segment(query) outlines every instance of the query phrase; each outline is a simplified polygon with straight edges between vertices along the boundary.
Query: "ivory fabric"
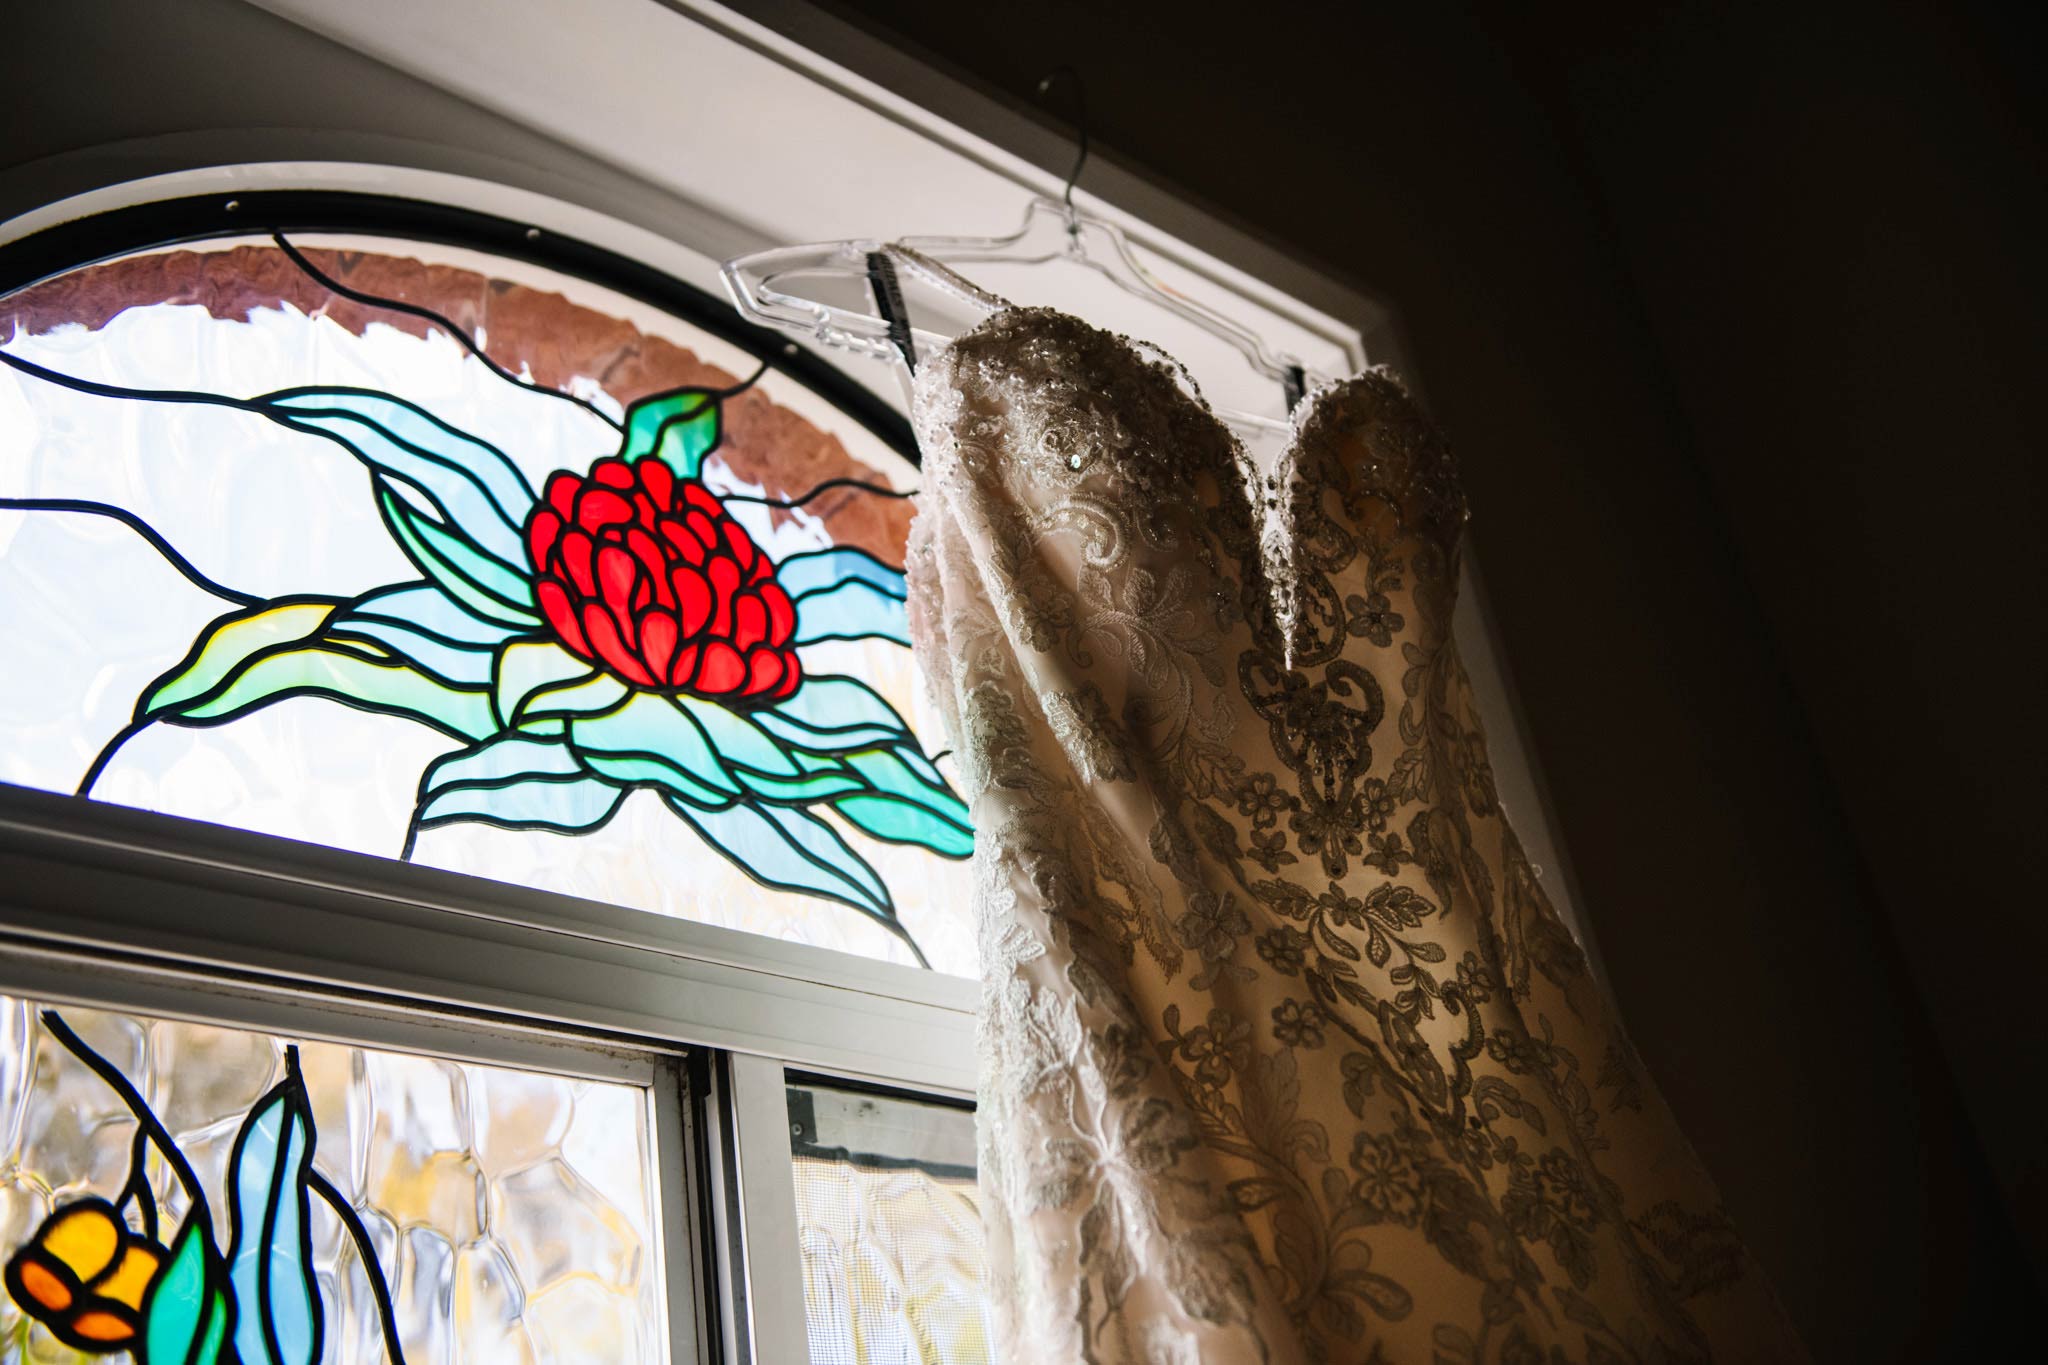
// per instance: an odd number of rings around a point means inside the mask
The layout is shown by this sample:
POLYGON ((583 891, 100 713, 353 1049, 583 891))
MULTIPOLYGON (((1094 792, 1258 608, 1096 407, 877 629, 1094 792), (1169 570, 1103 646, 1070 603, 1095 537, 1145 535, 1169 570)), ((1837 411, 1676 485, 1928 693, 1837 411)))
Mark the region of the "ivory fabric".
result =
POLYGON ((1274 476, 1264 477, 1170 367, 1072 316, 1004 306, 921 368, 913 399, 926 476, 908 564, 913 646, 952 739, 976 826, 975 893, 984 975, 979 1122, 981 1174, 1004 1362, 1192 1365, 1196 1362, 1764 1362, 1805 1357, 1504 819, 1450 624, 1465 507, 1446 446, 1392 377, 1371 372, 1313 397, 1274 476))

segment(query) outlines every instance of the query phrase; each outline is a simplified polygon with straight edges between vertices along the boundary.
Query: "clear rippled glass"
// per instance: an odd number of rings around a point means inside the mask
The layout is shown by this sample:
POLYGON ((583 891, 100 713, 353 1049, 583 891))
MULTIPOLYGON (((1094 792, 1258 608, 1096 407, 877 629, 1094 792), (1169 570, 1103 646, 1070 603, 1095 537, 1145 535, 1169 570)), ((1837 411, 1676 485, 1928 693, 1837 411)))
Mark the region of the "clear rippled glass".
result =
POLYGON ((792 1085, 789 1090, 793 1161, 811 1365, 984 1365, 991 1360, 992 1315, 974 1169, 974 1119, 972 1111, 818 1086, 792 1085))
MULTIPOLYGON (((643 1088, 65 1005, 58 1012, 82 1039, 132 1081, 196 1169, 224 1246, 227 1233, 225 1178, 233 1141, 252 1105, 284 1076, 284 1046, 295 1042, 315 1122, 314 1165, 358 1211, 386 1274, 407 1359, 420 1365, 539 1365, 543 1362, 657 1362, 665 1359, 647 1092, 643 1088)), ((53 1209, 90 1195, 119 1199, 137 1123, 119 1097, 51 1034, 36 1002, 0 994, 0 1259, 26 1244, 53 1209)), ((312 1203, 312 1261, 325 1313, 323 1360, 351 1365, 385 1359, 382 1331, 363 1263, 338 1219, 316 1198, 312 1203)), ((0 1294, 0 1363, 86 1361, 0 1294)), ((166 1163, 152 1158, 148 1174, 166 1229, 176 1227, 188 1201, 166 1163)))

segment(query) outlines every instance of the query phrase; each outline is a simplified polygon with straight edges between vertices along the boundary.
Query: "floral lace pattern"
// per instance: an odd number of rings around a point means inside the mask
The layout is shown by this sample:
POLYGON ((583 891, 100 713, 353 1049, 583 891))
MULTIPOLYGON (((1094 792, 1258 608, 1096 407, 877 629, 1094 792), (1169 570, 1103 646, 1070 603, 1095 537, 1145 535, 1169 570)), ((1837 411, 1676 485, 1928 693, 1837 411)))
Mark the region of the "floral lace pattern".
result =
POLYGON ((1005 1360, 1140 1365, 1210 1362, 1661 1362, 1793 1360, 1804 1356, 1671 1117, 1646 1080, 1503 817, 1450 623, 1464 505, 1446 446, 1391 377, 1372 372, 1316 396, 1276 474, 1261 477, 1206 409, 1124 341, 1058 312, 1005 308, 931 358, 918 374, 914 408, 928 476, 908 565, 913 643, 958 752, 976 827, 976 909, 983 953, 981 1165, 1005 1360))

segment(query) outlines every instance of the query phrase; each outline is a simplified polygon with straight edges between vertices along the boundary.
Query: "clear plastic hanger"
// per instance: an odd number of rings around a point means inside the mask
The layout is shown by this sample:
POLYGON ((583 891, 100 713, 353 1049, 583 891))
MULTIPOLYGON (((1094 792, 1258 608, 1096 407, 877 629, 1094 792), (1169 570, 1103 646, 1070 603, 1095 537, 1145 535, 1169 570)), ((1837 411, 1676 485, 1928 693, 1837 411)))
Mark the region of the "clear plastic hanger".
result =
MULTIPOLYGON (((726 260, 721 273, 737 309, 751 321, 809 335, 818 342, 886 360, 900 358, 912 369, 923 356, 950 340, 950 333, 916 326, 895 294, 895 267, 907 264, 917 278, 983 314, 1006 302, 949 272, 932 272, 897 250, 902 247, 939 264, 996 263, 1027 266, 1064 262, 1090 270, 1128 294, 1158 306, 1232 346, 1254 369, 1280 386, 1291 411, 1313 377, 1296 357, 1271 347, 1257 331, 1172 289, 1146 269, 1120 226, 1077 210, 1071 196, 1089 153, 1085 116, 1076 120, 1078 153, 1060 199, 1038 195, 1028 202, 1019 229, 1004 236, 910 236, 893 243, 856 240, 772 248, 726 260), (865 299, 855 304, 845 282, 857 279, 868 285, 865 299)), ((1216 416, 1256 439, 1284 436, 1290 423, 1257 413, 1219 408, 1216 416)), ((1060 75, 1073 76, 1064 68, 1040 83, 1042 95, 1060 75)), ((1077 106, 1082 93, 1074 80, 1077 106)))

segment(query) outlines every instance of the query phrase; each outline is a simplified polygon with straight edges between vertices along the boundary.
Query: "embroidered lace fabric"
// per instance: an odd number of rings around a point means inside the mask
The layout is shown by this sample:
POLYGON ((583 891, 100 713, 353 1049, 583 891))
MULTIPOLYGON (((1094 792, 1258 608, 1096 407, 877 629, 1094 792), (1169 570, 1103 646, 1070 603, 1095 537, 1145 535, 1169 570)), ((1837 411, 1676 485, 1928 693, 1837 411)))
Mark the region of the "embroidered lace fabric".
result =
POLYGON ((1217 1362, 1754 1362, 1805 1358, 1669 1113, 1649 1083, 1503 817, 1450 624, 1464 504, 1447 448, 1392 377, 1370 372, 1313 397, 1275 474, 1264 478, 1170 368, 1068 315, 1005 306, 919 370, 913 406, 926 472, 908 565, 913 644, 955 745, 976 824, 975 893, 985 984, 981 1022, 980 1157, 1003 1361, 1159 1365, 1217 1362))

